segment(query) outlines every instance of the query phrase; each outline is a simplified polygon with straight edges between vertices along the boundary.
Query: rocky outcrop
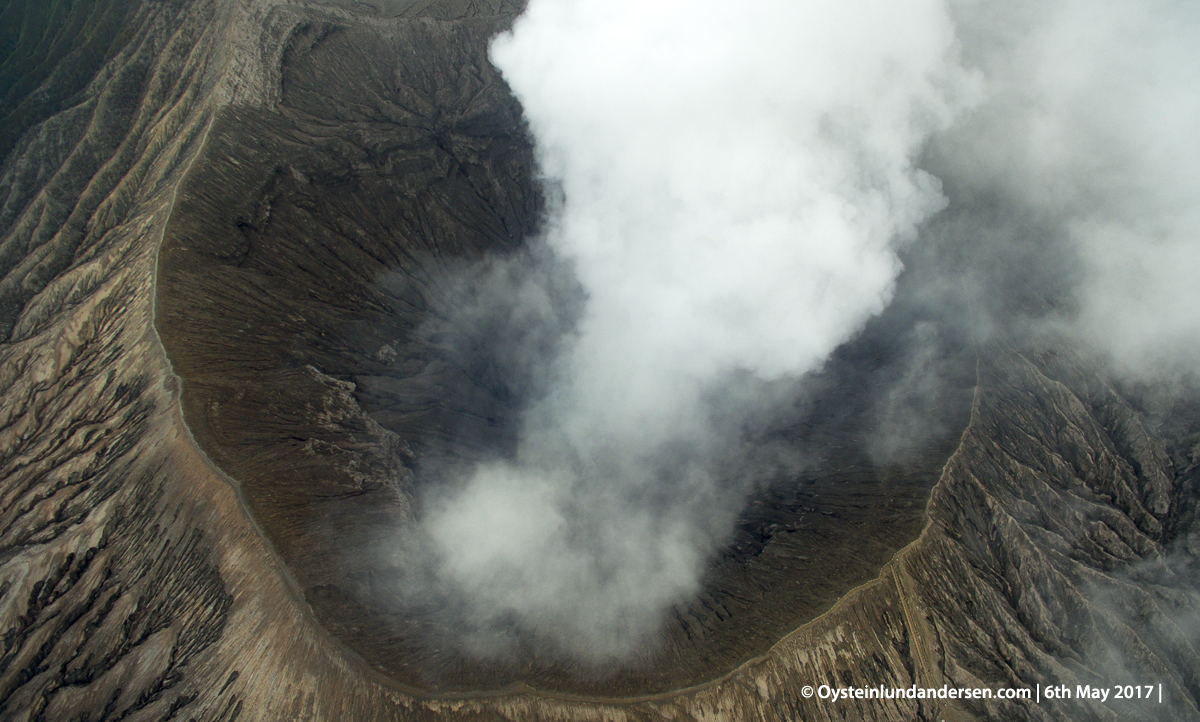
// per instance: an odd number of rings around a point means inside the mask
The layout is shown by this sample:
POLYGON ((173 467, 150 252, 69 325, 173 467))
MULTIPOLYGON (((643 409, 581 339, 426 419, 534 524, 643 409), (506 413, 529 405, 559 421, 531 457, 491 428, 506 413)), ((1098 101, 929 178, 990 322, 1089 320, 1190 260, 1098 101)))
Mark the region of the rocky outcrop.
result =
MULTIPOLYGON (((469 67, 487 33, 508 21, 517 8, 501 3, 286 3, 273 0, 113 3, 96 1, 22 22, 63 43, 5 40, 6 117, 0 195, 0 718, 25 720, 556 719, 647 720, 1200 719, 1200 663, 1195 646, 1198 603, 1189 573, 1196 458, 1184 428, 1154 426, 1087 363, 1063 350, 1004 347, 981 354, 969 422, 938 476, 903 490, 893 509, 915 506, 916 515, 882 515, 912 532, 877 531, 873 568, 913 538, 865 583, 749 661, 699 686, 634 699, 582 699, 516 688, 498 694, 437 696, 398 684, 349 647, 313 594, 335 570, 324 560, 296 572, 309 549, 303 516, 271 514, 263 502, 297 474, 323 480, 318 492, 351 514, 369 507, 407 514, 403 485, 421 439, 371 414, 379 398, 406 399, 387 371, 408 361, 390 337, 346 353, 313 337, 303 346, 325 355, 286 365, 280 339, 252 328, 256 357, 203 356, 204 333, 170 358, 155 326, 173 322, 229 333, 200 295, 171 309, 158 254, 227 303, 229 288, 274 283, 253 263, 270 226, 355 237, 374 218, 368 235, 394 233, 437 242, 455 224, 488 239, 518 238, 535 220, 538 200, 504 188, 505 174, 526 161, 511 133, 519 125, 502 93, 485 101, 485 122, 441 117, 428 109, 459 101, 434 84, 396 107, 355 107, 359 87, 311 87, 318 69, 376 66, 374 81, 423 63, 366 52, 372 42, 451 43, 469 67), (919 702, 914 700, 828 702, 800 694, 804 685, 1007 686, 1162 684, 1165 703, 1080 700, 919 702), (237 191, 248 203, 220 208, 234 227, 205 225, 205 187, 237 191), (370 193, 413 198, 408 216, 378 218, 370 193), (304 225, 322 202, 360 225, 337 228, 304 225), (339 189, 337 179, 372 175, 394 184, 425 177, 407 196, 386 182, 339 189), (202 257, 178 255, 193 235, 211 245, 202 257), (431 121, 406 138, 394 128, 418 116, 431 121), (189 388, 209 389, 200 406, 185 410, 189 388), (455 179, 426 194, 430 174, 455 179), (217 172, 224 186, 187 182, 217 172), (255 436, 238 436, 253 409, 255 436), (269 364, 273 379, 244 382, 269 364), (217 274, 235 275, 239 282, 216 286, 217 274), (315 113, 322 96, 339 100, 315 113)), ((303 329, 342 329, 336 308, 347 292, 315 283, 325 314, 303 329)), ((749 534, 739 544, 747 564, 773 565, 780 547, 749 534)), ((476 64, 454 93, 484 92, 489 70, 476 64)), ((847 539, 863 528, 813 509, 814 514, 847 539)), ((447 370, 435 380, 451 393, 474 394, 447 370)), ((806 590, 775 590, 776 607, 798 604, 806 590)), ((396 77, 396 88, 419 88, 428 80, 396 77)), ((6 20, 39 4, 9 4, 6 20)), ((803 526, 780 517, 781 535, 803 526)))

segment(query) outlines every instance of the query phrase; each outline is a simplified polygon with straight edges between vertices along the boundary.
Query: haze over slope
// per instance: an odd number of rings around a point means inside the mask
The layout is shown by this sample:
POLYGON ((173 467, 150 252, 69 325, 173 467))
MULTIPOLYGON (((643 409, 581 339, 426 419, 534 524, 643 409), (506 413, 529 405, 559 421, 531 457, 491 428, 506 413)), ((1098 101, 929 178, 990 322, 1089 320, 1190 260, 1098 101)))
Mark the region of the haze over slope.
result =
POLYGON ((1056 286, 1071 300, 1058 312, 1057 324, 1113 359, 1121 372, 1144 378, 1178 377, 1200 362, 1200 288, 1192 280, 1200 269, 1199 217, 1200 181, 1194 171, 1200 161, 1196 119, 1200 104, 1200 8, 1193 3, 1155 0, 1140 2, 1058 0, 1052 3, 1012 2, 999 7, 973 2, 952 3, 966 62, 984 72, 988 99, 936 142, 927 167, 962 194, 957 200, 964 208, 985 198, 999 212, 979 213, 975 228, 956 241, 974 251, 985 244, 1015 249, 1047 245, 1033 264, 1020 264, 1029 285, 1056 286), (1039 279, 1039 263, 1061 273, 1062 279, 1039 279))

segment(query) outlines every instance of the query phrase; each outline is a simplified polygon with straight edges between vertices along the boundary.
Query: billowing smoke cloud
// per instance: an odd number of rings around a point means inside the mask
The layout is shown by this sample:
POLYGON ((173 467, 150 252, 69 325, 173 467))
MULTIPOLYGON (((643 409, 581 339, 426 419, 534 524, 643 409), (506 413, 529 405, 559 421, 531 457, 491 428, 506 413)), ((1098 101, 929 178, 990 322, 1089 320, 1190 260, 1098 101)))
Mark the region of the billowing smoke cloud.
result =
POLYGON ((972 77, 957 66, 954 28, 946 7, 939 0, 759 3, 751 12, 722 3, 615 0, 533 0, 512 31, 494 41, 492 57, 525 107, 545 177, 562 191, 542 241, 573 268, 587 298, 573 337, 551 365, 549 389, 526 411, 515 459, 483 465, 459 486, 428 502, 423 525, 437 560, 437 582, 467 604, 468 642, 479 652, 493 651, 494 631, 512 629, 583 658, 599 661, 626 655, 656 630, 664 611, 696 590, 704 565, 730 532, 748 487, 728 408, 716 409, 710 399, 734 377, 769 382, 810 372, 889 302, 900 267, 896 248, 915 238, 917 226, 945 205, 938 180, 914 165, 929 135, 945 129, 977 93, 972 77))
MULTIPOLYGON (((1200 360, 1200 173, 1200 114, 1200 5, 1184 2, 1016 2, 856 0, 842 3, 768 2, 748 10, 708 1, 534 0, 512 30, 493 44, 493 59, 525 107, 548 186, 559 190, 539 249, 572 268, 587 298, 571 336, 551 344, 558 352, 539 371, 541 393, 525 412, 515 456, 485 465, 427 502, 423 525, 441 591, 464 602, 467 644, 480 654, 504 649, 510 630, 594 662, 628 655, 654 633, 665 610, 694 593, 706 563, 725 540, 754 477, 737 432, 762 389, 813 370, 891 301, 906 257, 901 299, 915 320, 901 385, 881 396, 873 454, 882 462, 910 448, 942 382, 938 357, 948 339, 978 339, 1052 329, 1073 335, 1140 379, 1186 375, 1200 360), (733 412, 712 399, 740 400, 733 412)), ((548 295, 521 287, 509 295, 547 300, 548 295)))

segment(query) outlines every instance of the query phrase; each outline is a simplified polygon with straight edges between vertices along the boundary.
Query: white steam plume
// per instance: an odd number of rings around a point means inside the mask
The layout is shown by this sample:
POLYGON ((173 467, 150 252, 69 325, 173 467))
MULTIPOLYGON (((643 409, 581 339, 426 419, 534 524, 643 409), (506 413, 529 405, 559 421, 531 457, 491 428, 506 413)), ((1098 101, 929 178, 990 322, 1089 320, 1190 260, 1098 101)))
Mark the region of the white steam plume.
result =
POLYGON ((592 661, 626 656, 655 631, 665 610, 695 590, 707 559, 730 531, 745 491, 716 460, 729 454, 713 429, 705 394, 735 371, 771 381, 811 371, 888 303, 899 268, 895 245, 914 236, 917 225, 945 204, 937 180, 913 165, 929 134, 947 127, 973 86, 955 62, 955 31, 940 0, 850 0, 839 4, 774 0, 747 9, 705 1, 533 0, 511 33, 494 41, 492 57, 525 107, 545 175, 562 186, 564 201, 551 217, 545 243, 573 265, 588 298, 575 340, 557 360, 552 391, 526 414, 516 461, 482 467, 459 488, 432 502, 423 523, 439 561, 439 581, 468 601, 476 651, 486 652, 488 633, 508 626, 592 661))

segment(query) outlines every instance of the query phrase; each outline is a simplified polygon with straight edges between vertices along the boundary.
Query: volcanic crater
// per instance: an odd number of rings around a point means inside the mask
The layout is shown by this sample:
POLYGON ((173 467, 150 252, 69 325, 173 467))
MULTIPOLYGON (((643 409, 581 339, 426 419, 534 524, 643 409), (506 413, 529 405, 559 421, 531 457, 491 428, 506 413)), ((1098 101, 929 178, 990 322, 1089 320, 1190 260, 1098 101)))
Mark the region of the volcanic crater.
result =
POLYGON ((295 31, 281 65, 281 96, 275 110, 234 106, 221 110, 181 186, 159 253, 155 324, 181 382, 184 416, 200 448, 233 480, 245 505, 323 627, 380 672, 411 688, 434 694, 488 692, 523 684, 550 693, 603 697, 650 695, 701 684, 763 654, 784 635, 822 614, 849 590, 869 580, 925 526, 928 495, 967 422, 975 380, 975 353, 965 345, 947 350, 937 398, 921 407, 927 432, 901 454, 879 455, 880 402, 912 368, 902 349, 921 320, 897 302, 794 391, 794 399, 747 435, 751 444, 785 444, 804 460, 802 469, 777 474, 748 501, 723 552, 710 563, 700 594, 669 611, 658 641, 622 662, 597 667, 528 644, 504 659, 476 657, 445 641, 453 636, 435 610, 397 603, 396 578, 384 560, 397 532, 418 518, 421 488, 481 460, 511 453, 530 380, 503 363, 504 327, 459 328, 453 310, 472 298, 462 279, 491 260, 527 254, 547 204, 520 106, 487 58, 487 42, 503 26, 497 21, 419 21, 391 26, 308 24, 295 31))

